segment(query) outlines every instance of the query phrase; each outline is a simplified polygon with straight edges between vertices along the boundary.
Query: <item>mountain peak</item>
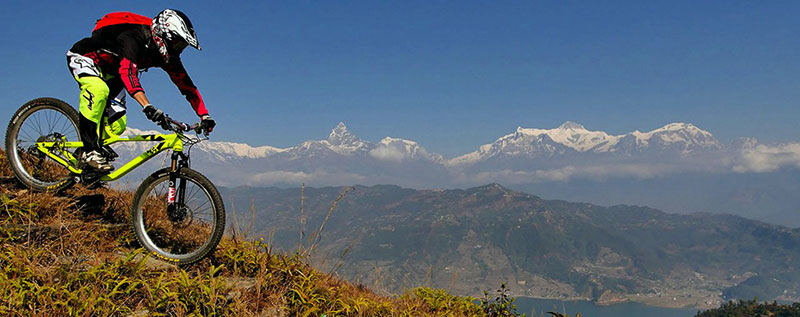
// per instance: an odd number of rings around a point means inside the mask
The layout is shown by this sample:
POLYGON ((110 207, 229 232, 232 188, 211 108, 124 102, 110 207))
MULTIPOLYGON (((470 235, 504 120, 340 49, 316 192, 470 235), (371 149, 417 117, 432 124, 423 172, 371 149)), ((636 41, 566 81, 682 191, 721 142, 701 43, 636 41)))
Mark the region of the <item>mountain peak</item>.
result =
POLYGON ((327 139, 329 144, 337 147, 346 148, 351 150, 359 148, 366 145, 366 143, 350 132, 347 127, 343 122, 339 122, 337 126, 332 130, 327 139))
POLYGON ((384 145, 389 145, 394 143, 398 144, 402 144, 415 146, 419 144, 418 143, 414 141, 404 139, 400 138, 395 138, 387 136, 379 142, 379 144, 384 145))
POLYGON ((675 122, 666 125, 658 129, 648 132, 649 134, 668 133, 687 133, 690 135, 698 136, 706 138, 713 138, 712 134, 709 132, 701 129, 694 125, 690 123, 679 122, 675 122))
POLYGON ((333 128, 331 133, 335 133, 337 132, 341 133, 345 133, 348 131, 347 127, 344 123, 340 121, 334 129, 333 128))
POLYGON ((660 129, 672 131, 677 130, 682 130, 686 129, 691 130, 695 130, 700 129, 690 123, 678 122, 675 122, 668 124, 660 129))
POLYGON ((571 121, 567 121, 560 126, 559 125, 559 129, 563 129, 580 130, 586 130, 585 127, 580 124, 571 121))
POLYGON ((350 133, 346 126, 343 122, 339 122, 337 126, 332 129, 328 137, 328 141, 334 144, 339 144, 343 143, 352 139, 358 139, 350 133))

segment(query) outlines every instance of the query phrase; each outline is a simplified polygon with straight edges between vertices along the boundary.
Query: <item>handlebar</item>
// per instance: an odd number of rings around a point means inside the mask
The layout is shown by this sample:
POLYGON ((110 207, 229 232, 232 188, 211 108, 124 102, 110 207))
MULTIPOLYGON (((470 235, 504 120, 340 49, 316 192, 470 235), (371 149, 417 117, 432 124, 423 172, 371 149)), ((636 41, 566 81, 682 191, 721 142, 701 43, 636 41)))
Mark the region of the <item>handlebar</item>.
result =
POLYGON ((193 131, 198 134, 200 134, 203 132, 200 123, 188 124, 189 123, 180 122, 166 116, 166 120, 170 123, 170 130, 176 132, 186 132, 193 131))

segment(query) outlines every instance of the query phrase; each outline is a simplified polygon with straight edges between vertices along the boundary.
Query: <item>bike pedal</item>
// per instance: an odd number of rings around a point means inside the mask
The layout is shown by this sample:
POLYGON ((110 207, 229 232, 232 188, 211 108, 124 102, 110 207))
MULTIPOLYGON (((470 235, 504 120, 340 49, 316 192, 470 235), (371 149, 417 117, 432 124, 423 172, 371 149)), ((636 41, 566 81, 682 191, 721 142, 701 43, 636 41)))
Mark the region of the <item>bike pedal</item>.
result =
POLYGON ((108 172, 97 171, 88 167, 83 170, 83 172, 80 176, 80 181, 89 189, 95 189, 100 188, 104 186, 106 182, 100 180, 101 177, 107 175, 108 172))
POLYGON ((101 150, 108 161, 113 161, 120 156, 116 153, 111 147, 106 145, 101 148, 101 150))

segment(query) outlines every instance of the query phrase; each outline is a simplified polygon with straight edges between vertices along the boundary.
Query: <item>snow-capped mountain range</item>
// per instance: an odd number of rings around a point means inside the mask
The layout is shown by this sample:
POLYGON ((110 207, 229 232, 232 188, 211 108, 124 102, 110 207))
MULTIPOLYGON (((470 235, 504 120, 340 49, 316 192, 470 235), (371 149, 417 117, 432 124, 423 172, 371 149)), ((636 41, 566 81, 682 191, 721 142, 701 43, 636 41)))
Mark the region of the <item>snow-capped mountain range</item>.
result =
MULTIPOLYGON (((340 122, 330 133, 326 139, 306 141, 296 146, 287 148, 280 148, 269 146, 262 146, 254 147, 243 143, 223 142, 204 142, 199 144, 197 149, 213 155, 221 160, 238 159, 253 159, 279 156, 286 159, 295 159, 333 156, 337 155, 346 157, 353 156, 371 156, 375 158, 391 161, 415 160, 419 159, 439 162, 443 161, 441 155, 429 153, 416 142, 399 138, 386 137, 376 144, 363 140, 352 134, 347 128, 345 124, 340 122)), ((152 133, 152 131, 143 131, 129 128, 131 134, 152 133)))
POLYGON ((660 128, 647 132, 636 131, 621 135, 610 135, 602 131, 591 131, 579 124, 569 121, 554 129, 539 129, 518 127, 515 132, 501 137, 493 143, 480 146, 478 150, 452 159, 448 161, 448 165, 457 165, 472 164, 499 156, 512 157, 516 156, 530 158, 545 157, 573 152, 608 153, 616 153, 628 155, 649 151, 671 151, 676 153, 685 154, 695 151, 708 150, 719 150, 723 147, 710 133, 688 123, 672 123, 660 128))
MULTIPOLYGON (((431 168, 442 169, 445 161, 441 155, 430 153, 416 142, 399 138, 387 137, 375 143, 362 140, 350 132, 344 123, 339 123, 331 132, 326 139, 305 141, 296 146, 285 148, 266 146, 252 146, 243 143, 212 141, 201 142, 191 149, 193 162, 210 166, 207 172, 227 185, 261 185, 279 183, 297 183, 293 180, 317 180, 322 174, 326 184, 335 184, 337 178, 344 177, 348 180, 369 182, 370 175, 381 175, 383 182, 391 182, 394 173, 409 175, 431 168), (402 173, 397 169, 409 169, 402 173)), ((114 148, 122 157, 119 162, 148 150, 153 145, 141 142, 122 143, 114 144, 114 148)), ((160 132, 128 128, 125 135, 155 134, 160 132)), ((151 160, 163 164, 162 159, 151 160)), ((137 175, 133 178, 140 178, 147 175, 137 175)))
MULTIPOLYGON (((572 153, 616 153, 628 155, 648 151, 671 151, 684 154, 699 151, 708 151, 719 150, 724 147, 714 138, 712 134, 689 123, 672 123, 660 128, 647 132, 636 131, 620 135, 611 135, 602 131, 592 131, 577 123, 568 121, 558 127, 551 129, 524 128, 518 127, 515 132, 501 137, 491 144, 482 145, 475 151, 448 160, 440 155, 431 153, 414 141, 388 136, 374 144, 359 138, 350 132, 344 123, 340 122, 330 133, 326 139, 306 141, 296 146, 288 148, 281 148, 269 146, 253 146, 243 143, 214 141, 204 142, 197 146, 198 150, 208 153, 220 160, 239 159, 256 159, 277 156, 293 159, 334 155, 351 156, 368 155, 378 159, 398 162, 419 159, 450 165, 459 165, 472 164, 498 156, 535 158, 572 153)), ((145 134, 158 132, 129 128, 126 134, 145 134)), ((753 147, 756 141, 751 139, 741 145, 753 147)), ((125 143, 124 147, 134 150, 137 143, 125 143)))
MULTIPOLYGON (((324 184, 341 184, 343 180, 365 184, 386 183, 420 187, 448 186, 454 184, 469 185, 495 181, 510 184, 546 180, 563 180, 584 175, 605 177, 620 172, 622 176, 646 177, 679 170, 696 170, 709 167, 732 169, 733 160, 722 156, 760 147, 754 139, 742 139, 725 147, 708 132, 688 123, 672 123, 648 132, 636 131, 619 135, 612 135, 602 131, 592 131, 579 124, 569 121, 553 129, 518 128, 512 133, 499 137, 495 142, 479 146, 476 151, 449 159, 429 151, 414 141, 389 136, 375 143, 358 138, 341 121, 325 139, 306 141, 292 147, 252 146, 243 143, 212 141, 202 142, 192 150, 192 161, 210 166, 209 171, 227 185, 254 185, 293 184, 318 181, 324 184)), ((120 154, 137 155, 152 145, 138 143, 121 143, 115 147, 120 154)), ((129 128, 127 134, 156 133, 129 128)))

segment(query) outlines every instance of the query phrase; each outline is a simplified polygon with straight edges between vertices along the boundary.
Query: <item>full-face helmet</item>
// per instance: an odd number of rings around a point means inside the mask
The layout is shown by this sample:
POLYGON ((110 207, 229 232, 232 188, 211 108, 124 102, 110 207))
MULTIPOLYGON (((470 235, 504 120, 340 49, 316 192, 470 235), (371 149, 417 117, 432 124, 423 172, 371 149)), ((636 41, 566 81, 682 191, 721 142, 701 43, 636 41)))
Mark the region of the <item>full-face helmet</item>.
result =
POLYGON ((165 62, 169 61, 169 54, 179 55, 187 46, 191 46, 199 50, 201 49, 198 43, 197 37, 192 24, 188 17, 181 11, 172 9, 165 9, 158 14, 153 20, 151 26, 151 31, 155 42, 165 62))

